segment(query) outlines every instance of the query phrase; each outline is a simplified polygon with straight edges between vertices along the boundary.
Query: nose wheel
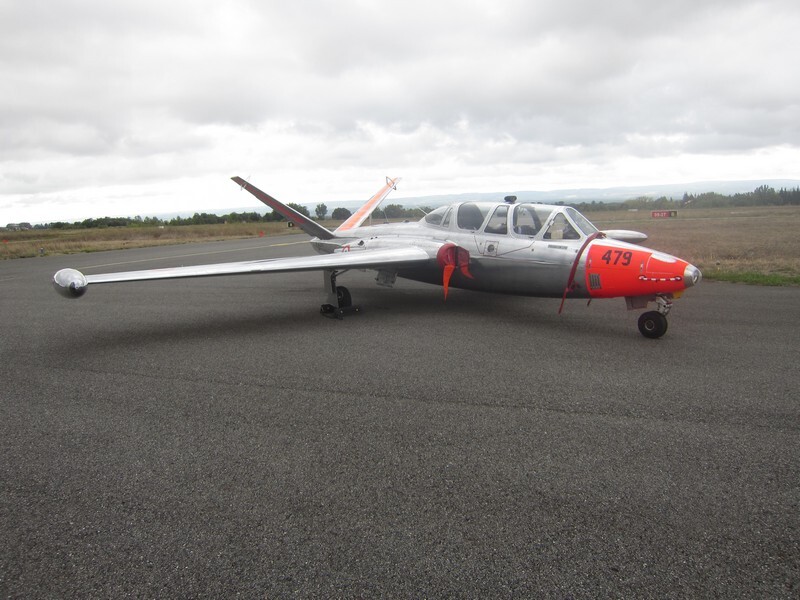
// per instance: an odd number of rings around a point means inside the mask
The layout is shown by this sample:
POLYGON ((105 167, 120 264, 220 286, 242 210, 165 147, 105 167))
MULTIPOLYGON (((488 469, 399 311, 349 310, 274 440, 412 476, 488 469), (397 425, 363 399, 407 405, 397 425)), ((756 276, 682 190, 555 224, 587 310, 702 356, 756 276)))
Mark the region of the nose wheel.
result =
POLYGON ((645 312, 639 317, 638 324, 639 330, 643 336, 653 339, 659 338, 666 333, 668 326, 668 322, 666 316, 669 312, 672 306, 672 302, 669 298, 662 296, 657 296, 656 301, 658 310, 645 312))
POLYGON ((653 339, 661 337, 666 333, 668 326, 668 322, 666 316, 656 311, 649 311, 642 314, 638 321, 639 332, 646 337, 653 339))

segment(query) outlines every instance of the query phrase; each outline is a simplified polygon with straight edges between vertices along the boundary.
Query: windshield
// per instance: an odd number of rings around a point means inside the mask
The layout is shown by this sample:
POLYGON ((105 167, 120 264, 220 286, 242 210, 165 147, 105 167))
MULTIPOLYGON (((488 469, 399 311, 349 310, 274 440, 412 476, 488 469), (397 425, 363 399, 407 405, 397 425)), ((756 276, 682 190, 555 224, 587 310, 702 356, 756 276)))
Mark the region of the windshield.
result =
POLYGON ((576 210, 570 207, 566 209, 567 212, 570 218, 583 232, 587 236, 599 231, 592 223, 576 210))

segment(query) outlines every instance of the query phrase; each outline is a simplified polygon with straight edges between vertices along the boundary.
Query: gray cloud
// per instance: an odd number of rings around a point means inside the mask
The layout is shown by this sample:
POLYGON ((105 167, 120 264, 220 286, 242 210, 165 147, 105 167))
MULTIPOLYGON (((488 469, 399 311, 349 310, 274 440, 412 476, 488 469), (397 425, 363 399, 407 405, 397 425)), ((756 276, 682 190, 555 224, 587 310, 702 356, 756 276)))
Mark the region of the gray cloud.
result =
POLYGON ((138 182, 172 180, 176 170, 189 177, 240 167, 290 175, 319 170, 304 181, 326 180, 331 170, 344 176, 397 166, 431 183, 441 178, 432 171, 450 171, 450 182, 463 181, 468 168, 470 181, 510 174, 530 187, 601 172, 624 176, 624 160, 683 161, 674 170, 653 168, 653 172, 714 179, 717 173, 688 174, 686 156, 701 155, 704 170, 718 158, 776 152, 775 173, 752 173, 753 177, 783 175, 800 149, 800 84, 793 74, 800 10, 792 0, 688 2, 626 1, 602 5, 586 0, 552 3, 515 1, 421 2, 326 2, 263 3, 245 0, 230 2, 70 1, 6 3, 0 8, 0 173, 0 208, 43 190, 69 192, 82 182, 136 186, 138 182))

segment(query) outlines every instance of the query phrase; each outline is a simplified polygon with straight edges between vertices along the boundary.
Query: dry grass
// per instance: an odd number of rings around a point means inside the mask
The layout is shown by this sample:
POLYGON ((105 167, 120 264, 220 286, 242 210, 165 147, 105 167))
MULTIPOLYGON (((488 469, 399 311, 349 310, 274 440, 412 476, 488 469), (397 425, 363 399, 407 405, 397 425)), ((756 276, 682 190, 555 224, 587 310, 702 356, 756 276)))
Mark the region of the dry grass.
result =
POLYGON ((800 206, 782 207, 756 207, 678 210, 678 218, 664 219, 653 219, 648 211, 614 213, 610 212, 589 213, 589 217, 598 227, 635 229, 648 234, 647 246, 681 257, 698 266, 707 278, 746 280, 764 277, 764 282, 800 284, 800 206))
POLYGON ((165 245, 170 245, 203 241, 211 241, 297 233, 303 233, 299 228, 288 228, 285 222, 268 223, 238 223, 214 225, 200 225, 153 227, 130 227, 72 230, 36 230, 16 232, 2 232, 3 243, 0 252, 3 258, 15 258, 36 256, 42 254, 64 254, 165 245))
MULTIPOLYGON (((652 219, 649 211, 600 211, 587 213, 588 218, 600 228, 634 229, 648 234, 647 246, 684 258, 701 268, 705 277, 767 283, 800 283, 800 207, 743 207, 745 208, 691 209, 678 210, 678 218, 652 219)), ((303 232, 297 228, 288 228, 286 222, 266 223, 183 226, 175 227, 132 227, 62 231, 50 230, 0 233, 3 241, 0 255, 4 258, 30 257, 42 254, 59 254, 242 238, 303 232)), ((326 222, 326 227, 335 228, 340 222, 326 222)))

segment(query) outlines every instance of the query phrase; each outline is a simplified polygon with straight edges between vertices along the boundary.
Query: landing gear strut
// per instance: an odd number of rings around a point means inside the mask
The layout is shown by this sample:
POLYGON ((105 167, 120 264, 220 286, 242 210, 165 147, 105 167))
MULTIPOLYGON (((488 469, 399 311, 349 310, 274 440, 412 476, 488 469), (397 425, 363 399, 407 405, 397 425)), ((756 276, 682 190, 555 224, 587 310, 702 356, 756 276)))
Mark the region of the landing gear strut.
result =
POLYGON ((321 305, 320 309, 321 315, 331 318, 341 319, 347 314, 354 314, 360 312, 360 306, 353 306, 351 294, 345 286, 336 286, 336 278, 339 272, 335 271, 327 270, 323 272, 323 278, 327 296, 328 302, 321 305))
POLYGON ((638 321, 638 326, 641 334, 648 338, 655 339, 661 337, 666 333, 668 326, 668 322, 666 316, 669 312, 672 306, 671 300, 663 296, 656 296, 657 311, 649 311, 642 314, 638 321))

